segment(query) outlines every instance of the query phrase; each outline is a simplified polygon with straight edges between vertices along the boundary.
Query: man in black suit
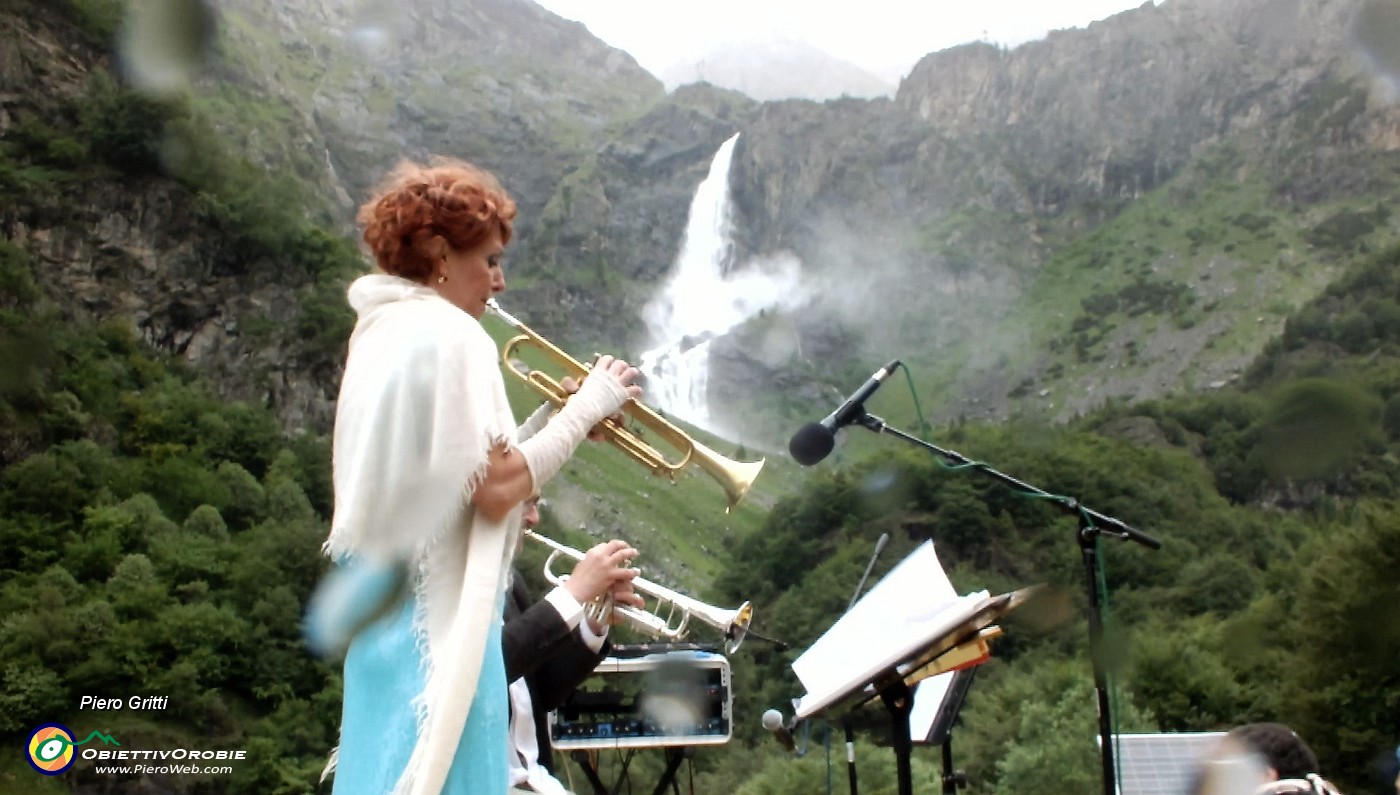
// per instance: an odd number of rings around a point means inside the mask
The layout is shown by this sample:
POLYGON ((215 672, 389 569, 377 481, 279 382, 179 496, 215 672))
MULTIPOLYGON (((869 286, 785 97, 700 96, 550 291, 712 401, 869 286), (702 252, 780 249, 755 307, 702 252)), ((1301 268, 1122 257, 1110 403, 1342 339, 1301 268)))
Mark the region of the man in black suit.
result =
MULTIPOLYGON (((512 571, 511 592, 505 603, 502 643, 511 700, 511 793, 543 793, 565 795, 568 791, 554 778, 546 714, 561 705, 571 692, 585 679, 608 652, 608 627, 585 615, 584 606, 600 595, 611 592, 617 604, 643 605, 630 584, 638 570, 624 567, 638 552, 625 542, 617 539, 591 547, 563 583, 538 602, 532 600, 518 571, 512 571)), ((523 520, 527 529, 539 523, 537 498, 527 501, 523 520)))

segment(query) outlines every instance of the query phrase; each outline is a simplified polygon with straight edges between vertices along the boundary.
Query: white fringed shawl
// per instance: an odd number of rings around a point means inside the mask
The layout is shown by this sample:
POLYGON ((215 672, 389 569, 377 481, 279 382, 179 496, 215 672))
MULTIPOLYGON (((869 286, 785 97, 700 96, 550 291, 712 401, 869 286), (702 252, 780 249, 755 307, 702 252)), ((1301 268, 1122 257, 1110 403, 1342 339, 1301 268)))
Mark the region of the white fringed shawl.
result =
POLYGON ((415 702, 419 728, 415 749, 395 793, 437 795, 446 779, 475 693, 486 641, 520 529, 519 508, 499 523, 486 522, 468 503, 472 490, 484 475, 491 446, 515 437, 515 426, 500 373, 496 346, 477 321, 427 287, 394 276, 375 274, 355 280, 348 297, 359 318, 352 337, 337 409, 333 453, 335 505, 331 531, 323 549, 334 558, 356 556, 380 562, 407 560, 417 571, 414 629, 426 662, 426 686, 415 702))

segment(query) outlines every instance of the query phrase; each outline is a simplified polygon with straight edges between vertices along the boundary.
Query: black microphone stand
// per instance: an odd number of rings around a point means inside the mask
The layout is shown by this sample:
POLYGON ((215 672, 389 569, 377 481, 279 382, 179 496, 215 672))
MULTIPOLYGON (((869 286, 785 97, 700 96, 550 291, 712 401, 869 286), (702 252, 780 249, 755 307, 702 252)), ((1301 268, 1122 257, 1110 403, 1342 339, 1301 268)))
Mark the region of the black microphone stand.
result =
MULTIPOLYGON (((852 422, 875 433, 890 434, 935 453, 956 464, 970 467, 1019 491, 1046 498, 1066 512, 1078 517, 1077 539, 1085 572, 1089 609, 1090 655, 1098 706, 1103 791, 1105 795, 1115 795, 1117 789, 1113 746, 1111 709, 1103 653, 1103 624, 1097 575, 1098 561, 1097 555, 1098 539, 1103 535, 1135 542, 1155 550, 1161 547, 1160 541, 1116 519, 1089 509, 1072 498, 1059 498, 951 450, 944 449, 887 425, 883 419, 863 411, 852 422)), ((904 752, 908 751, 908 693, 891 692, 885 700, 896 722, 896 752, 901 750, 897 723, 904 714, 904 752)), ((910 789, 908 760, 900 759, 899 774, 900 794, 907 795, 910 789)))

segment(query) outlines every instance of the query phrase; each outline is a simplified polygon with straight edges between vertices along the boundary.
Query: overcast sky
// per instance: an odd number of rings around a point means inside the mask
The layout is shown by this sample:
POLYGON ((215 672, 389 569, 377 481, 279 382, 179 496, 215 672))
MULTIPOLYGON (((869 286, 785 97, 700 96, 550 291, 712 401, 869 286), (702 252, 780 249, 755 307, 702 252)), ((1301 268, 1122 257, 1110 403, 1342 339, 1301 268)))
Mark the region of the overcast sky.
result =
POLYGON ((719 43, 781 37, 803 40, 894 83, 925 54, 976 39, 1011 45, 1043 37, 1050 30, 1082 26, 1142 4, 1145 0, 535 0, 558 15, 583 22, 595 36, 633 55, 642 66, 655 74, 677 62, 692 59, 719 43))

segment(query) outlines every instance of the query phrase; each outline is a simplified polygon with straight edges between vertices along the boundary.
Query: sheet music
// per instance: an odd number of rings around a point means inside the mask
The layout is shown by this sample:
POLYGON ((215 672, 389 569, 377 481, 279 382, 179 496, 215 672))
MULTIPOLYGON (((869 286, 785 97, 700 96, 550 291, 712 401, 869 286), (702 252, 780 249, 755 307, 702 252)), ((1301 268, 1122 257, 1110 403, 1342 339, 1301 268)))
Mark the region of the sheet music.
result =
POLYGON ((920 682, 914 691, 913 702, 909 718, 911 736, 916 743, 928 737, 947 696, 957 671, 948 671, 920 682))
POLYGON ((799 719, 815 713, 899 662, 968 619, 991 598, 986 590, 958 597, 937 556, 932 542, 925 542, 892 570, 791 665, 808 693, 795 704, 799 719))

